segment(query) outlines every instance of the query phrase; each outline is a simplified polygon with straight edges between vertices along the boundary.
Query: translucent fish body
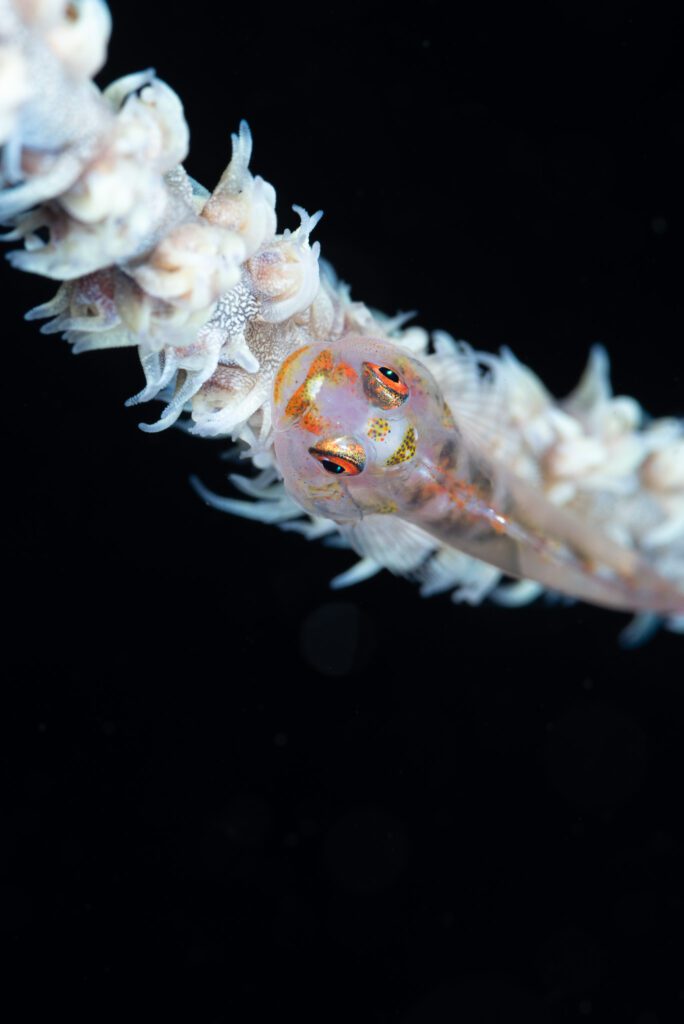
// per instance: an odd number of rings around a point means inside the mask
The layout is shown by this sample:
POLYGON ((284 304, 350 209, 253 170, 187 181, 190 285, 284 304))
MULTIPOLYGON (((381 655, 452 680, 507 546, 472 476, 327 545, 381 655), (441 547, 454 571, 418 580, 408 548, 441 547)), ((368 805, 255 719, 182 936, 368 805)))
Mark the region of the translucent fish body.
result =
POLYGON ((493 566, 512 577, 531 580, 575 598, 618 609, 676 615, 684 613, 684 592, 654 569, 640 553, 609 538, 599 528, 549 501, 541 490, 518 477, 492 457, 468 418, 461 418, 455 402, 449 407, 428 367, 388 340, 348 333, 335 342, 306 345, 292 353, 281 366, 274 385, 274 448, 277 465, 289 493, 306 511, 344 526, 370 516, 387 516, 387 529, 392 530, 392 516, 416 525, 443 543, 493 566))

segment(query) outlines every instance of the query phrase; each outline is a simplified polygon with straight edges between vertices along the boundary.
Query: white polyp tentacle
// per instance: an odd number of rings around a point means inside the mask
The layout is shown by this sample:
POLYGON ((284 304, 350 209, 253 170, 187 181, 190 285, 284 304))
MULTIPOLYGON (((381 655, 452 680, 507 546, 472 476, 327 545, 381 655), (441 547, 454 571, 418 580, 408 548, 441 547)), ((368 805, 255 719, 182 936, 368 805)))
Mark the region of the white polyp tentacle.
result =
POLYGON ((153 399, 170 384, 178 368, 177 360, 172 348, 161 351, 153 351, 140 355, 141 364, 146 381, 146 387, 125 401, 125 406, 130 407, 153 399))
POLYGON ((505 607, 520 607, 535 600, 543 594, 544 588, 539 584, 530 580, 520 580, 513 583, 498 585, 489 596, 496 603, 505 607))
POLYGON ((273 466, 263 470, 253 478, 234 473, 229 474, 228 478, 235 488, 249 496, 261 500, 280 500, 286 493, 284 486, 280 480, 277 472, 273 466))
POLYGON ((69 315, 60 315, 48 323, 41 326, 40 333, 46 335, 69 332, 73 334, 90 333, 98 333, 110 330, 113 325, 105 316, 73 317, 69 315))
MULTIPOLYGON (((44 172, 28 179, 21 184, 0 191, 0 222, 6 222, 17 216, 30 207, 63 193, 75 183, 82 169, 82 159, 75 154, 65 153, 45 168, 44 172)), ((19 251, 8 253, 8 258, 15 268, 43 273, 41 270, 34 271, 31 266, 25 266, 21 258, 24 254, 19 251)))
POLYGON ((219 184, 234 193, 243 189, 248 182, 250 164, 253 148, 253 138, 247 121, 243 119, 239 125, 238 133, 231 133, 232 154, 230 162, 219 184))
POLYGON ((265 397, 257 388, 252 388, 246 393, 235 397, 234 402, 228 398, 222 407, 215 405, 203 410, 196 402, 193 408, 193 424, 191 432, 200 436, 209 437, 229 436, 235 438, 239 435, 248 444, 254 437, 248 430, 247 425, 250 417, 255 414, 263 403, 265 397))
POLYGON ((162 80, 157 77, 153 68, 126 76, 114 82, 102 94, 120 114, 121 123, 128 125, 131 150, 139 154, 143 145, 146 159, 154 162, 155 169, 162 173, 167 173, 181 163, 187 155, 189 144, 189 130, 184 116, 182 104, 177 94, 162 80))
POLYGON ((151 424, 141 423, 137 426, 145 433, 158 433, 173 425, 185 409, 190 400, 199 388, 206 378, 201 372, 186 372, 185 378, 171 400, 167 404, 166 408, 158 420, 151 424))
POLYGON ((303 246, 308 245, 309 237, 323 216, 323 211, 319 210, 311 215, 300 205, 293 204, 292 208, 294 212, 298 214, 300 218, 300 225, 293 233, 288 229, 285 230, 284 237, 296 238, 298 243, 303 246))
POLYGON ((160 419, 153 424, 139 424, 145 432, 158 432, 174 424, 191 400, 211 376, 217 366, 222 339, 217 331, 200 331, 195 344, 187 348, 166 346, 160 353, 151 352, 140 359, 148 382, 143 391, 129 399, 127 404, 137 404, 155 397, 169 385, 177 372, 182 371, 184 376, 176 392, 172 397, 160 419))
MULTIPOLYGON (((372 314, 375 318, 382 326, 386 334, 391 337, 402 337, 402 344, 406 344, 406 336, 403 330, 405 324, 416 316, 416 311, 403 312, 403 311, 397 313, 392 316, 387 316, 382 311, 372 308, 372 314)), ((423 331, 422 333, 428 333, 423 331)))
MULTIPOLYGON (((249 459, 255 467, 263 471, 273 467, 273 454, 272 445, 265 440, 263 433, 263 424, 249 422, 240 425, 235 433, 234 439, 239 438, 241 444, 245 446, 240 456, 244 460, 249 459)), ((253 418, 257 420, 258 416, 253 418)))
POLYGON ((287 494, 272 500, 264 499, 253 501, 245 501, 218 496, 204 485, 198 478, 193 476, 190 480, 191 485, 203 500, 213 508, 249 519, 271 524, 280 523, 302 515, 302 510, 287 494))
POLYGON ((113 296, 106 292, 112 284, 112 277, 106 271, 90 278, 86 277, 73 282, 66 282, 61 285, 53 299, 34 308, 26 314, 26 319, 53 318, 39 328, 42 334, 62 333, 72 345, 74 353, 97 348, 131 346, 137 344, 122 325, 113 296))
MULTIPOLYGON (((113 200, 116 211, 116 219, 107 218, 89 223, 73 219, 64 211, 53 212, 50 242, 33 251, 13 251, 8 254, 9 261, 16 268, 59 280, 74 280, 115 263, 119 263, 137 256, 143 239, 148 239, 168 211, 168 195, 162 185, 151 176, 141 181, 129 167, 123 177, 119 178, 112 190, 121 200, 113 200), (126 228, 120 227, 123 219, 126 228)), ((100 183, 84 202, 103 203, 108 192, 104 183, 100 183)))
POLYGON ((433 538, 424 537, 420 563, 408 574, 419 583, 421 596, 428 597, 450 591, 453 602, 480 603, 492 593, 501 580, 501 574, 499 570, 482 562, 479 562, 452 548, 439 548, 435 551, 433 538))
POLYGON ((260 366, 259 362, 250 349, 243 332, 231 336, 223 351, 222 360, 239 366, 249 373, 258 373, 260 366))
POLYGON ((602 409, 612 396, 612 388, 610 382, 610 363, 608 354, 603 345, 595 344, 591 347, 586 366, 577 385, 565 400, 561 403, 563 408, 579 420, 583 420, 587 417, 593 417, 596 409, 602 409))
POLYGON ((625 649, 633 649, 643 645, 653 636, 661 624, 661 620, 658 615, 651 613, 640 613, 635 615, 627 626, 619 633, 619 645, 625 649))
POLYGON ((122 324, 118 323, 105 329, 92 331, 88 328, 80 330, 67 330, 62 337, 71 345, 73 354, 78 354, 85 352, 113 348, 136 347, 139 343, 122 324))
POLYGON ((384 568, 381 564, 368 557, 363 557, 347 570, 337 575, 331 579, 329 584, 332 590, 343 589, 366 581, 379 573, 384 568))
POLYGON ((247 263, 253 291, 259 302, 261 318, 271 323, 280 323, 302 312, 310 306, 318 292, 320 281, 318 261, 320 250, 320 243, 309 246, 309 236, 322 216, 322 210, 310 216, 302 207, 293 206, 300 217, 300 226, 293 232, 287 230, 269 244, 262 247, 247 263))
POLYGON ((31 321, 50 317, 57 316, 69 307, 69 294, 67 284, 62 284, 52 299, 33 307, 25 313, 24 317, 27 321, 31 321))
POLYGON ((43 207, 23 213, 11 218, 9 222, 14 225, 12 230, 0 235, 0 241, 23 241, 24 247, 27 251, 33 251, 42 248, 46 243, 37 232, 41 229, 50 226, 51 219, 43 207))
MULTIPOLYGON (((342 539, 337 531, 337 526, 332 520, 314 516, 312 517, 293 519, 279 524, 279 528, 285 532, 295 532, 310 541, 319 540, 326 540, 333 537, 340 542, 340 547, 348 548, 347 544, 342 539)), ((376 571, 381 571, 383 567, 376 562, 377 567, 376 571)), ((329 584, 333 586, 334 580, 329 584)))
POLYGON ((137 93, 139 94, 145 86, 149 86, 156 79, 156 70, 151 67, 142 71, 129 73, 113 81, 103 90, 102 95, 109 103, 114 111, 118 111, 123 107, 126 101, 137 93))
POLYGON ((275 208, 276 195, 272 186, 259 176, 253 177, 248 168, 252 153, 252 135, 245 120, 240 122, 239 133, 231 135, 232 147, 231 159, 212 194, 203 207, 201 216, 209 222, 231 230, 240 235, 245 247, 246 257, 253 255, 260 247, 274 237, 277 227, 275 208))

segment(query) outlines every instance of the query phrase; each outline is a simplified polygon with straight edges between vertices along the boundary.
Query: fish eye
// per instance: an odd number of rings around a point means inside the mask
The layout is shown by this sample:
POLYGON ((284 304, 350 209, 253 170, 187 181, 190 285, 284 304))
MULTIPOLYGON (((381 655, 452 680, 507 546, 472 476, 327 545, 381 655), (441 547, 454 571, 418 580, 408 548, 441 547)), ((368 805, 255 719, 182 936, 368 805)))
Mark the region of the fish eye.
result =
POLYGON ((338 456, 322 456, 317 453, 312 452, 317 459, 326 471, 335 475, 343 474, 356 475, 359 471, 355 464, 338 456))
POLYGON ((393 368, 369 362, 363 362, 363 385, 366 396, 373 404, 384 409, 398 408, 409 397, 409 389, 400 376, 393 368))
POLYGON ((343 475, 355 476, 362 472, 365 466, 366 454, 362 446, 353 438, 343 437, 323 440, 309 448, 309 452, 322 466, 325 471, 333 475, 343 475))
POLYGON ((378 367, 377 371, 379 375, 380 375, 387 379, 396 384, 400 382, 398 374, 393 369, 386 367, 378 367))

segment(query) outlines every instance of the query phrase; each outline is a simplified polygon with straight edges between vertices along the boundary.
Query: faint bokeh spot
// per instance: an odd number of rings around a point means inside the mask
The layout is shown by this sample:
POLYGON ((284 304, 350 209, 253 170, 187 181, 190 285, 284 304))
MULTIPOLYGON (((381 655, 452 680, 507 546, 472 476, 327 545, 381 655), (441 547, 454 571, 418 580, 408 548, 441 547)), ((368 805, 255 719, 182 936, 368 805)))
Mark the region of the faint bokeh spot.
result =
POLYGON ((623 710, 609 705, 592 704, 573 708, 549 725, 546 746, 546 761, 549 783, 552 789, 577 806, 603 813, 609 813, 626 805, 642 788, 646 774, 648 758, 648 744, 646 736, 635 719, 623 710))
POLYGON ((559 1002, 571 998, 586 996, 598 987, 600 979, 600 957, 599 948, 595 940, 579 927, 567 927, 546 936, 535 958, 536 966, 546 993, 547 1000, 551 1003, 559 1002))
POLYGON ((427 994, 401 1017, 401 1024, 476 1024, 507 1024, 519 1021, 525 1024, 539 1024, 548 1017, 542 1015, 538 997, 518 983, 515 979, 502 974, 483 974, 441 985, 427 994))
POLYGON ((331 876, 346 890, 358 892, 369 892, 384 889, 395 883, 408 863, 408 844, 405 830, 402 824, 385 810, 378 808, 364 808, 348 812, 336 821, 329 830, 324 846, 326 862, 331 876))
POLYGON ((219 828, 222 833, 229 841, 237 846, 254 848, 260 846, 264 841, 270 828, 272 815, 268 804, 261 797, 248 795, 241 795, 233 798, 221 813, 219 820, 219 828))
POLYGON ((302 624, 300 640, 302 655, 306 662, 317 671, 328 676, 343 676, 348 674, 358 665, 362 649, 362 627, 360 611, 357 606, 350 602, 330 602, 317 607, 307 615, 302 624))

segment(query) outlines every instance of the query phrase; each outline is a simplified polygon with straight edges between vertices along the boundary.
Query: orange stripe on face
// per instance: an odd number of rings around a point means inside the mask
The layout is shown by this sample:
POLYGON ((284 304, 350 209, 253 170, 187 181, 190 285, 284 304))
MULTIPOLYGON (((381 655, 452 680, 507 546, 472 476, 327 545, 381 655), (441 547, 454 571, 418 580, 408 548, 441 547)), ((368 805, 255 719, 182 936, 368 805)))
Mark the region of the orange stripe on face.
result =
POLYGON ((333 358, 331 350, 325 349, 318 354, 312 361, 305 379, 302 384, 298 387, 286 405, 285 414, 288 419, 295 420, 303 416, 309 410, 315 414, 315 396, 322 382, 329 376, 333 366, 333 358))
POLYGON ((276 376, 274 384, 274 398, 277 404, 281 401, 283 387, 287 384, 292 375, 293 367, 303 354, 309 350, 310 346, 306 345, 290 353, 283 362, 276 376))
POLYGON ((339 361, 335 368, 335 382, 340 384, 346 381, 353 383, 358 379, 358 374, 350 364, 343 361, 339 361))
POLYGON ((330 425, 329 421, 318 413, 314 402, 301 417, 298 425, 308 432, 319 435, 329 429, 330 425))
MULTIPOLYGON (((290 420, 299 420, 301 427, 309 432, 319 434, 329 428, 329 422, 319 414, 316 402, 316 395, 324 382, 340 385, 357 380, 359 376, 351 365, 341 360, 335 365, 332 349, 323 349, 312 361, 305 379, 292 395, 285 408, 285 417, 290 420)), ((292 354, 285 360, 274 385, 274 397, 279 402, 286 379, 291 377, 291 369, 299 355, 311 346, 307 346, 292 354)))

